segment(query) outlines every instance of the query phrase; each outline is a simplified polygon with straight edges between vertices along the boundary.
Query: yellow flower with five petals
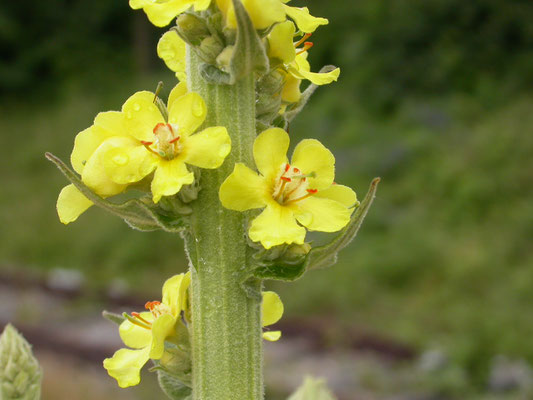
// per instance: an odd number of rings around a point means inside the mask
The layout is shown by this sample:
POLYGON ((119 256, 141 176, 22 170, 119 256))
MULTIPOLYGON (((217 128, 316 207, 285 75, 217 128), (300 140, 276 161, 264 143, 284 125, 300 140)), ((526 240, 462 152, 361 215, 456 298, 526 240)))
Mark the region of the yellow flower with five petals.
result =
POLYGON ((186 164, 209 169, 214 169, 219 167, 231 150, 231 141, 225 127, 219 126, 208 127, 200 132, 194 133, 203 123, 207 112, 205 103, 198 93, 191 92, 183 94, 186 85, 181 83, 170 93, 168 108, 168 122, 154 103, 154 94, 146 91, 138 92, 131 96, 122 107, 126 130, 117 132, 116 136, 126 136, 130 138, 130 142, 118 147, 107 153, 103 161, 105 171, 112 181, 118 184, 130 184, 141 180, 154 170, 154 174, 151 184, 151 189, 154 203, 158 203, 162 196, 170 196, 178 193, 182 186, 194 183, 194 174, 187 168, 186 164))
POLYGON ((174 275, 164 283, 162 293, 162 302, 156 301, 146 303, 147 312, 133 313, 119 326, 119 334, 125 345, 132 349, 125 348, 116 351, 112 357, 104 360, 103 364, 109 375, 116 379, 120 387, 124 388, 136 385, 140 382, 140 371, 149 359, 159 360, 163 355, 166 341, 172 341, 176 343, 180 340, 177 336, 175 326, 181 319, 181 315, 187 304, 187 290, 190 284, 190 273, 174 275))
POLYGON ((252 241, 259 242, 267 249, 277 245, 294 243, 304 244, 306 229, 327 232, 335 232, 347 225, 354 207, 357 203, 356 194, 348 187, 334 183, 334 156, 319 141, 312 139, 303 140, 295 147, 290 164, 286 156, 289 145, 289 135, 281 128, 271 128, 261 133, 254 142, 253 155, 259 174, 241 163, 236 164, 234 170, 222 184, 219 191, 220 200, 226 208, 238 211, 264 208, 261 214, 252 220, 249 230, 249 236, 252 241))

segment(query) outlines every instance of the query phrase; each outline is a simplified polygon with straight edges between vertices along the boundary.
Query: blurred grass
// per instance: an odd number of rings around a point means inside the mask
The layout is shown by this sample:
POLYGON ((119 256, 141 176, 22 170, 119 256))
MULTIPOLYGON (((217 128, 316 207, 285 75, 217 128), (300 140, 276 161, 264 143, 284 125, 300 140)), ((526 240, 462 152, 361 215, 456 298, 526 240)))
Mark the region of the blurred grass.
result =
MULTIPOLYGON (((334 314, 343 321, 421 348, 436 347, 445 349, 454 361, 466 368, 475 384, 484 385, 491 358, 498 353, 533 361, 533 325, 529 314, 532 301, 533 259, 529 245, 533 232, 533 134, 533 98, 526 95, 498 105, 486 105, 470 97, 459 96, 435 99, 407 98, 396 112, 388 115, 367 113, 341 86, 321 91, 291 127, 293 146, 301 137, 317 137, 337 155, 337 181, 354 186, 361 198, 375 175, 383 178, 374 206, 359 236, 331 270, 312 272, 293 285, 275 284, 285 302, 288 317, 303 314, 334 314)), ((0 261, 5 265, 45 269, 60 267, 83 270, 92 285, 103 286, 120 276, 141 291, 158 292, 152 286, 164 277, 187 267, 180 237, 157 232, 141 234, 94 208, 66 228, 58 220, 54 210, 56 196, 66 181, 42 154, 49 150, 67 161, 75 134, 89 125, 99 110, 117 109, 132 91, 153 87, 159 76, 122 83, 117 78, 93 89, 73 85, 52 102, 11 103, 3 106, 0 130, 6 144, 0 163, 2 174, 0 261)))

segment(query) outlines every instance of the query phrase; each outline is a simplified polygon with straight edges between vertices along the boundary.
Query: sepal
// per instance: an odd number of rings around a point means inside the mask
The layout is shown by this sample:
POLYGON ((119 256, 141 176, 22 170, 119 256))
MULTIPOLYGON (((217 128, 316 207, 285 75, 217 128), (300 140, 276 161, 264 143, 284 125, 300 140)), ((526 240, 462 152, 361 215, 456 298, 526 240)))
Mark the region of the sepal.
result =
POLYGON ((311 249, 307 258, 307 269, 314 269, 330 267, 336 263, 338 254, 345 247, 354 239, 366 216, 375 197, 380 178, 374 178, 371 184, 368 192, 359 206, 352 216, 350 221, 330 243, 311 249))
POLYGON ((102 313, 102 316, 109 321, 117 325, 119 325, 127 319, 122 315, 106 311, 105 309, 102 313))
POLYGON ((258 251, 253 255, 254 265, 252 272, 253 277, 259 279, 279 280, 288 282, 293 281, 301 277, 305 273, 307 262, 307 257, 311 247, 308 243, 301 245, 293 244, 276 246, 268 250, 264 249, 258 251))
POLYGON ((242 77, 255 72, 261 75, 266 73, 269 69, 269 62, 264 45, 253 25, 251 19, 240 0, 232 0, 235 12, 237 24, 237 35, 233 55, 230 64, 230 73, 233 83, 242 77))
POLYGON ((303 383, 287 400, 336 400, 325 384, 324 380, 306 377, 303 383))
POLYGON ((158 369, 157 372, 159 385, 168 398, 175 400, 192 400, 192 389, 188 386, 175 377, 160 369, 158 369))
POLYGON ((40 367, 32 352, 30 345, 12 325, 8 324, 0 337, 0 399, 5 400, 36 400, 40 399, 42 372, 40 367))
POLYGON ((123 219, 132 228, 142 231, 151 231, 160 229, 169 232, 174 233, 183 231, 186 228, 185 217, 171 213, 167 211, 158 205, 156 205, 147 197, 139 199, 132 199, 120 204, 113 203, 104 199, 95 193, 85 185, 81 180, 65 163, 55 156, 50 153, 46 153, 46 158, 55 164, 58 168, 75 187, 88 199, 96 205, 113 214, 123 219))

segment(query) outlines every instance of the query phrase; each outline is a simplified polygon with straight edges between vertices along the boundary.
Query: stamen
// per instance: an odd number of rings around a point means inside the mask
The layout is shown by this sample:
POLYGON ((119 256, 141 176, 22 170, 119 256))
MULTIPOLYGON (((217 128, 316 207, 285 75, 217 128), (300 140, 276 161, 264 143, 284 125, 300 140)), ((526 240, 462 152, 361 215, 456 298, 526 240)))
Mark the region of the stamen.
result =
POLYGON ((287 163, 285 166, 285 172, 289 172, 288 171, 290 168, 290 164, 287 163))
POLYGON ((160 155, 150 147, 153 143, 153 142, 144 141, 140 141, 143 146, 150 152, 156 155, 160 155))
POLYGON ((170 144, 174 143, 180 140, 180 138, 182 137, 178 136, 169 141, 170 144))
POLYGON ((280 179, 286 182, 291 182, 292 180, 291 178, 282 176, 281 178, 280 176, 280 179))
POLYGON ((296 48, 301 44, 307 40, 312 34, 313 33, 306 33, 299 41, 294 44, 295 49, 296 48))
POLYGON ((125 318, 133 324, 137 326, 141 327, 145 329, 151 330, 151 326, 144 323, 131 316, 124 312, 122 315, 125 318))
POLYGON ((301 54, 306 51, 310 49, 314 45, 313 42, 306 42, 305 41, 304 46, 301 50, 296 53, 297 55, 301 54))
POLYGON ((152 323, 144 319, 140 314, 136 312, 132 312, 131 315, 136 318, 145 323, 149 325, 152 325, 152 323))
POLYGON ((167 125, 164 123, 158 123, 153 129, 153 133, 157 135, 157 130, 163 126, 167 125))
POLYGON ((305 195, 299 198, 293 199, 285 203, 286 204, 297 202, 305 199, 313 195, 319 191, 316 189, 307 189, 308 194, 305 195))

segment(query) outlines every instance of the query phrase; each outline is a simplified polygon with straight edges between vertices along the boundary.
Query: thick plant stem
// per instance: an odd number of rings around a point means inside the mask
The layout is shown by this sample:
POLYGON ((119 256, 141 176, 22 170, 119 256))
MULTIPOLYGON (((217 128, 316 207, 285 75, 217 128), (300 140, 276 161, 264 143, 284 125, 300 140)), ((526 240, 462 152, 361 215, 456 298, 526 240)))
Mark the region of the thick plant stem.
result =
POLYGON ((224 209, 220 203, 218 193, 220 185, 231 172, 237 161, 252 166, 252 148, 255 135, 255 84, 253 75, 242 78, 234 85, 209 85, 199 74, 199 60, 189 47, 187 57, 189 90, 199 93, 206 101, 208 112, 205 126, 226 126, 231 137, 233 149, 221 168, 214 170, 202 170, 200 180, 201 189, 195 202, 190 234, 187 240, 187 250, 191 261, 192 281, 191 305, 192 309, 192 325, 193 399, 198 400, 263 400, 261 316, 260 297, 260 283, 255 284, 255 297, 244 291, 241 284, 247 270, 246 259, 247 248, 245 232, 245 214, 224 209))

